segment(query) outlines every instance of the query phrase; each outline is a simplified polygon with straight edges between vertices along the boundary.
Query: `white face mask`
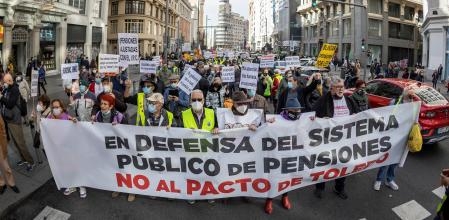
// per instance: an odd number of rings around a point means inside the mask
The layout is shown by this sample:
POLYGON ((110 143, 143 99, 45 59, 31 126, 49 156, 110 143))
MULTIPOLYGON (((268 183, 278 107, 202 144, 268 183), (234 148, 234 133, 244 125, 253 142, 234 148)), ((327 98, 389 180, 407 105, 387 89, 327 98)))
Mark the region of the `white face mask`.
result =
POLYGON ((60 108, 57 108, 53 109, 53 115, 57 116, 61 114, 62 113, 62 109, 60 108))
POLYGON ((201 112, 203 107, 203 104, 201 102, 197 101, 195 102, 194 102, 191 104, 192 108, 193 111, 196 112, 201 112))
POLYGON ((42 105, 38 104, 36 107, 36 111, 41 112, 44 110, 42 105))
POLYGON ((104 85, 103 87, 103 91, 107 93, 113 92, 112 91, 112 89, 110 85, 104 85))
POLYGON ((248 107, 247 105, 241 105, 237 107, 236 108, 236 109, 239 113, 244 114, 246 111, 248 107))

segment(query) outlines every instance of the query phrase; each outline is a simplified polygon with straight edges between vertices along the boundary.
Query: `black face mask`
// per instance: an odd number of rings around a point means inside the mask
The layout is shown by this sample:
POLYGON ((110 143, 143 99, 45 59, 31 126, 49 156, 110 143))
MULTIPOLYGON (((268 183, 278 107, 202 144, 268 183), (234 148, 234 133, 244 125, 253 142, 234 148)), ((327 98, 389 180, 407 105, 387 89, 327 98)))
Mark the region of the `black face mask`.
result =
POLYGON ((289 120, 296 120, 300 118, 301 112, 288 112, 287 115, 289 120))
POLYGON ((359 89, 357 92, 358 94, 363 95, 366 93, 365 89, 359 89))

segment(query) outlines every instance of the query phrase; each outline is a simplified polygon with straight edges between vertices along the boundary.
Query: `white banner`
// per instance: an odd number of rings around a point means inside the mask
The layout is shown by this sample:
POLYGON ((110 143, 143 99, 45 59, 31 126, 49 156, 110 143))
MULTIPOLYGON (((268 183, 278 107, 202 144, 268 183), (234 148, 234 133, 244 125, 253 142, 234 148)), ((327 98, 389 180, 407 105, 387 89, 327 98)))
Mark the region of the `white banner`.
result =
POLYGON ((182 46, 182 52, 190 52, 191 50, 191 43, 184 43, 182 46))
POLYGON ((119 71, 119 59, 120 59, 119 55, 111 54, 99 54, 99 62, 98 67, 99 65, 98 72, 103 73, 118 73, 119 71))
POLYGON ((188 95, 190 95, 191 92, 195 87, 201 78, 201 75, 197 73, 194 69, 190 68, 185 72, 185 73, 182 78, 178 84, 178 88, 182 90, 188 95))
POLYGON ((118 33, 118 43, 119 49, 120 61, 123 65, 123 67, 126 67, 130 65, 135 65, 139 64, 140 57, 139 56, 139 43, 138 34, 136 33, 118 33))
POLYGON ((263 68, 273 68, 275 63, 274 58, 274 56, 262 56, 260 59, 260 66, 261 70, 263 68))
POLYGON ((222 69, 221 78, 223 83, 231 82, 235 82, 235 67, 233 66, 223 66, 222 69))
POLYGON ((202 54, 205 54, 203 55, 204 59, 209 59, 213 58, 213 56, 212 52, 208 51, 206 51, 202 54))
POLYGON ((405 159, 407 150, 406 145, 409 132, 418 115, 420 103, 401 104, 395 112, 395 106, 391 106, 369 110, 352 116, 329 119, 311 119, 303 116, 297 121, 288 121, 278 116, 276 122, 262 125, 254 132, 247 129, 236 129, 224 130, 218 135, 181 128, 149 127, 83 122, 74 123, 70 121, 43 119, 41 125, 42 138, 52 173, 58 188, 85 186, 104 190, 171 198, 188 199, 207 199, 244 196, 264 198, 272 198, 292 190, 354 174, 371 169, 391 164, 396 164, 405 159), (73 141, 67 141, 74 137, 83 137, 73 141))
POLYGON ((79 72, 78 63, 65 63, 61 64, 61 78, 64 79, 78 79, 79 77, 79 72))
POLYGON ((286 64, 287 68, 294 67, 300 67, 300 61, 299 56, 288 56, 290 57, 285 57, 286 64))
POLYGON ((159 65, 159 63, 160 62, 156 61, 140 60, 140 73, 143 73, 156 74, 157 69, 159 65))
POLYGON ((32 68, 31 81, 31 97, 37 97, 38 93, 38 71, 33 69, 32 68))
POLYGON ((255 63, 251 63, 245 62, 247 63, 243 63, 243 65, 241 69, 241 80, 239 86, 241 88, 243 88, 257 90, 258 73, 259 69, 259 64, 255 63))

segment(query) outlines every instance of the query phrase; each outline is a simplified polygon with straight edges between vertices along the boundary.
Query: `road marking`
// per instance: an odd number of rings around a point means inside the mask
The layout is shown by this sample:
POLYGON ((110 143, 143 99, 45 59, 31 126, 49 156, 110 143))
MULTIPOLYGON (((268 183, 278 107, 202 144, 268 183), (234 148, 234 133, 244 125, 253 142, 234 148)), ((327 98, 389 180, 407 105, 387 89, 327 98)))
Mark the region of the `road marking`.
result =
POLYGON ((36 220, 65 220, 69 219, 71 215, 67 213, 61 211, 48 206, 47 206, 33 219, 36 220))
POLYGON ((427 210, 414 200, 412 200, 408 202, 393 208, 392 209, 399 217, 402 220, 422 220, 432 215, 431 214, 431 213, 427 211, 427 210))
POLYGON ((441 186, 437 188, 432 191, 432 193, 433 193, 441 199, 443 199, 443 197, 445 194, 445 188, 442 186, 441 186))

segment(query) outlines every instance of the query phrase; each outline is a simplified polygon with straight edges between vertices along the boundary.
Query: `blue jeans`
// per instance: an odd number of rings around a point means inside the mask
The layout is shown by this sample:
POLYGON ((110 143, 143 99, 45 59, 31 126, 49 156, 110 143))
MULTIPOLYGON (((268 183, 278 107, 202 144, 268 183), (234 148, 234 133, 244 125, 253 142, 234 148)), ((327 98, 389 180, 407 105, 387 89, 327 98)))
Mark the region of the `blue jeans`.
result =
POLYGON ((398 164, 391 164, 393 165, 384 166, 379 168, 377 175, 376 181, 381 181, 386 178, 384 177, 386 176, 387 181, 390 182, 394 180, 395 174, 395 168, 396 168, 398 164))

